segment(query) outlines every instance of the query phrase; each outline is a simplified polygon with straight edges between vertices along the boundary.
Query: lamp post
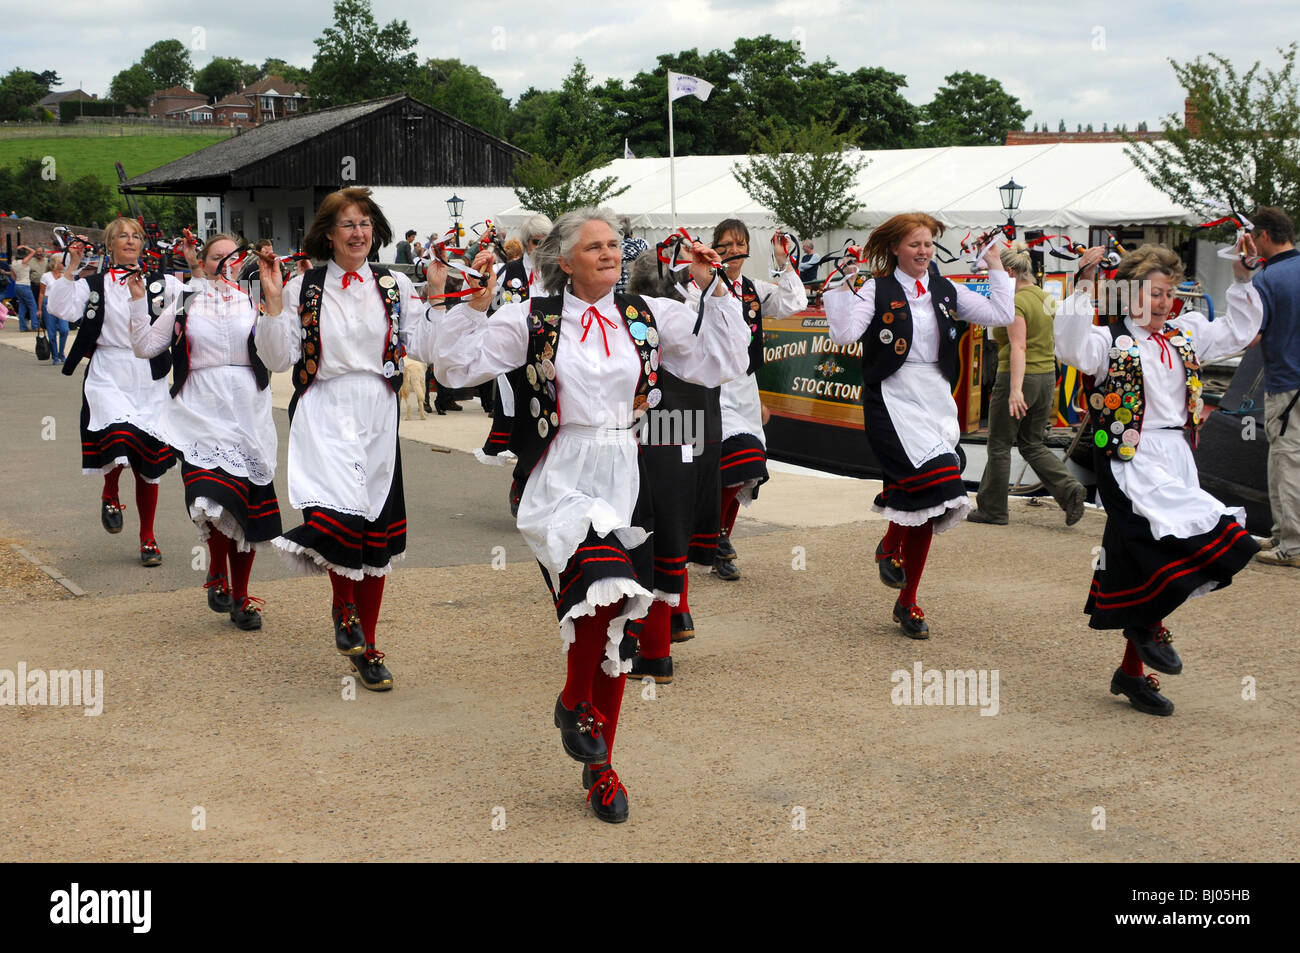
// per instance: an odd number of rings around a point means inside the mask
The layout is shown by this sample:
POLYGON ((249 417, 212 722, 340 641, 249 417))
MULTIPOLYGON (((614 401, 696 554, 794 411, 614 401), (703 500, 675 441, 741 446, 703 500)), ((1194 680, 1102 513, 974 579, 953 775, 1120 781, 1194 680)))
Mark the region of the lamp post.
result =
POLYGON ((463 236, 463 228, 460 221, 463 212, 464 200, 459 198, 453 191, 453 196, 446 201, 451 218, 456 230, 456 239, 458 246, 463 236))
POLYGON ((1019 207, 1024 187, 1019 185, 1011 178, 1007 183, 999 187, 1002 208, 1007 213, 1007 220, 1004 230, 1009 240, 1014 240, 1016 233, 1016 228, 1014 216, 1019 207))

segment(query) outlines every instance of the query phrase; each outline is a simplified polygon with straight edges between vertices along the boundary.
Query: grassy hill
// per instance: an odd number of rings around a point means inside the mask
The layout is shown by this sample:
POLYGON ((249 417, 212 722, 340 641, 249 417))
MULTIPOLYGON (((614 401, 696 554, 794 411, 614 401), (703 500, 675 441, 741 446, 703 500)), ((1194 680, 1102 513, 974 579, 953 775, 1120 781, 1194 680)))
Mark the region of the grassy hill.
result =
POLYGON ((129 178, 138 175, 222 140, 211 135, 157 136, 144 134, 139 136, 22 138, 0 139, 0 167, 13 166, 20 158, 54 156, 58 177, 73 179, 92 173, 115 191, 118 181, 114 163, 121 161, 129 178))

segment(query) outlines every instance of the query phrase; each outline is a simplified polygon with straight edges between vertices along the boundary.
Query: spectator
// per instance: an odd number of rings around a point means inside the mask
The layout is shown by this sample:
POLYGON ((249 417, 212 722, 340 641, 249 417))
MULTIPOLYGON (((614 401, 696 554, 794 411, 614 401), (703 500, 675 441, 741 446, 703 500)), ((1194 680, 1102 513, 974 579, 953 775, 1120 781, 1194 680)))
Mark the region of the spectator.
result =
POLYGON ((618 221, 622 236, 622 269, 620 278, 614 289, 616 293, 622 293, 626 291, 629 265, 643 252, 648 250, 650 246, 646 240, 633 235, 630 218, 626 216, 621 216, 618 221))
POLYGON ((30 266, 35 250, 25 245, 18 245, 10 267, 13 284, 13 290, 18 312, 20 331, 36 331, 39 320, 35 297, 32 292, 30 266), (27 254, 20 258, 19 253, 25 249, 27 254))
POLYGON ((1266 266, 1253 280, 1262 300, 1264 313, 1260 336, 1265 373, 1265 420, 1269 447, 1268 470, 1269 497, 1273 521, 1270 539, 1262 543, 1257 560, 1271 565, 1300 567, 1300 422, 1295 408, 1300 392, 1300 253, 1294 247, 1294 223, 1279 207, 1262 207, 1255 214, 1254 242, 1266 266))
POLYGON ((817 272, 822 258, 814 253, 814 242, 810 239, 805 239, 802 244, 803 254, 800 258, 799 269, 799 277, 803 283, 808 284, 817 281, 817 272))
POLYGON ((40 297, 39 307, 46 329, 51 351, 51 362, 54 367, 65 362, 66 342, 69 331, 69 323, 52 313, 48 308, 47 295, 54 282, 63 277, 64 268, 61 256, 51 255, 48 262, 49 268, 41 278, 40 297))
POLYGON ((412 254, 412 243, 417 233, 414 229, 410 229, 405 233, 404 240, 397 243, 394 263, 399 264, 412 264, 414 260, 412 254))

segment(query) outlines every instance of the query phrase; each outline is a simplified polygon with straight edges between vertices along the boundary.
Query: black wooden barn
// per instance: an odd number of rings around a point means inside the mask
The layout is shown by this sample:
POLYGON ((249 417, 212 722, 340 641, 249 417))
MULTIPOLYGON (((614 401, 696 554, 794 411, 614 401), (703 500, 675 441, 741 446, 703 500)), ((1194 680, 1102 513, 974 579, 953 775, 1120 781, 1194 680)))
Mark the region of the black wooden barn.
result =
MULTIPOLYGON (((464 198, 481 189, 504 189, 513 185, 515 164, 526 152, 404 94, 310 112, 262 125, 127 180, 119 190, 135 195, 199 195, 199 224, 205 235, 220 230, 234 231, 250 238, 271 237, 279 248, 296 247, 317 205, 328 192, 350 185, 431 189, 461 191, 464 198)), ((400 212, 390 217, 396 229, 406 220, 400 212)))

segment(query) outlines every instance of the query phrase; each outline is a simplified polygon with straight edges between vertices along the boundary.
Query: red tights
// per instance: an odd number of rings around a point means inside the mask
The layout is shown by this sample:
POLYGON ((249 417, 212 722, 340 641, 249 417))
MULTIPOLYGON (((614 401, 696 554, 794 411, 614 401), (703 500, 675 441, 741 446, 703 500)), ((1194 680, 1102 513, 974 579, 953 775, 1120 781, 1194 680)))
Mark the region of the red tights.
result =
POLYGON ((594 615, 577 617, 574 621, 575 641, 568 646, 566 683, 561 694, 562 705, 571 710, 584 701, 589 701, 603 717, 604 725, 602 734, 611 757, 623 695, 626 676, 609 677, 600 667, 605 657, 609 623, 618 613, 620 605, 616 604, 598 607, 594 615))

